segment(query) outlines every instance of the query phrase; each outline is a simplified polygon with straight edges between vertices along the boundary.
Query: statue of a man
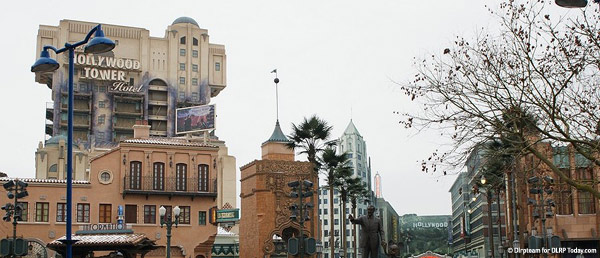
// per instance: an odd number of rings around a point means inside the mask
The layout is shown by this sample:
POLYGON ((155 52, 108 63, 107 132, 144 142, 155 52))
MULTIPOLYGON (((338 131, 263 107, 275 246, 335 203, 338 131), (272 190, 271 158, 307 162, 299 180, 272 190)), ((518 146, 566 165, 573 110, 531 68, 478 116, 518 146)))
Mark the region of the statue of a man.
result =
POLYGON ((383 228, 381 220, 377 217, 374 217, 375 207, 371 205, 367 209, 368 215, 361 216, 356 219, 351 215, 349 215, 349 219, 353 224, 357 224, 361 225, 360 246, 363 250, 362 257, 378 258, 379 252, 379 247, 380 243, 385 247, 386 243, 383 238, 383 228))

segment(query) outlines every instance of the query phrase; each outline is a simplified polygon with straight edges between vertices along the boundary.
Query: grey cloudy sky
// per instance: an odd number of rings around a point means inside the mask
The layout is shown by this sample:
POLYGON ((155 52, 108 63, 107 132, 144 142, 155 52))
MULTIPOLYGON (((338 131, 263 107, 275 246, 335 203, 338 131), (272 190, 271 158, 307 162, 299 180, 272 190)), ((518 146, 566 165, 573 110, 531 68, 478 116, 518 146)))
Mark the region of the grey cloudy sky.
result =
POLYGON ((333 135, 338 138, 352 118, 367 143, 367 152, 371 158, 373 175, 378 171, 383 179, 383 193, 399 213, 451 214, 449 190, 455 176, 428 175, 421 172, 418 160, 425 158, 442 142, 434 131, 418 134, 398 124, 399 117, 392 112, 416 109, 392 81, 407 82, 414 76, 413 58, 439 53, 452 42, 456 35, 469 36, 493 23, 484 5, 495 1, 452 0, 448 1, 219 1, 106 1, 49 1, 44 4, 27 1, 10 1, 10 6, 0 18, 0 33, 4 36, 0 48, 4 51, 1 67, 3 81, 0 105, 2 112, 0 170, 12 176, 34 177, 34 153, 39 141, 43 140, 45 103, 51 101, 49 88, 35 82, 30 67, 40 53, 35 53, 37 29, 40 24, 57 26, 61 18, 147 28, 152 36, 163 37, 168 25, 179 16, 193 17, 203 28, 208 29, 211 43, 225 44, 227 53, 227 88, 212 101, 217 104, 217 135, 227 143, 230 154, 236 157, 238 167, 260 158, 260 144, 270 136, 275 122, 275 96, 272 69, 277 68, 279 72, 280 119, 284 133, 289 134, 291 123, 298 123, 306 116, 317 114, 334 126, 333 135))

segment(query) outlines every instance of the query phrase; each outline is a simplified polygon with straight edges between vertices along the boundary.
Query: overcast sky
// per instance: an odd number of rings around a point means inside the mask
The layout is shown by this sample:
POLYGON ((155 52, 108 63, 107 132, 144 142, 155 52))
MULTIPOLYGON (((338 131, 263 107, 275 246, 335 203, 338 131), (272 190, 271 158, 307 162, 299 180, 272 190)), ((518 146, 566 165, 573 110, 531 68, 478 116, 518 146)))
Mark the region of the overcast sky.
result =
POLYGON ((275 122, 275 92, 271 70, 277 68, 279 73, 280 120, 284 134, 290 134, 290 123, 298 123, 306 116, 316 114, 334 126, 333 137, 339 137, 351 118, 367 143, 367 150, 372 162, 372 174, 379 172, 383 179, 383 194, 399 214, 414 213, 421 215, 451 214, 449 189, 456 176, 429 175, 421 172, 419 160, 427 157, 441 142, 437 132, 417 133, 398 124, 399 118, 393 111, 404 112, 417 109, 392 81, 409 82, 414 74, 413 59, 440 53, 458 36, 468 36, 495 23, 486 10, 485 3, 496 5, 497 1, 454 0, 450 1, 198 1, 107 1, 48 1, 44 4, 11 0, 10 6, 0 18, 0 33, 5 37, 0 42, 3 60, 1 70, 3 81, 0 105, 2 111, 0 159, 0 171, 19 177, 34 177, 35 149, 44 136, 45 103, 51 100, 50 91, 45 85, 37 84, 29 70, 39 53, 35 52, 37 31, 40 24, 57 26, 61 19, 69 19, 146 28, 152 36, 163 37, 167 26, 180 16, 190 16, 209 32, 210 42, 225 45, 227 56, 227 87, 212 102, 217 104, 217 135, 228 144, 230 154, 236 156, 238 168, 260 157, 260 145, 271 135, 275 122))

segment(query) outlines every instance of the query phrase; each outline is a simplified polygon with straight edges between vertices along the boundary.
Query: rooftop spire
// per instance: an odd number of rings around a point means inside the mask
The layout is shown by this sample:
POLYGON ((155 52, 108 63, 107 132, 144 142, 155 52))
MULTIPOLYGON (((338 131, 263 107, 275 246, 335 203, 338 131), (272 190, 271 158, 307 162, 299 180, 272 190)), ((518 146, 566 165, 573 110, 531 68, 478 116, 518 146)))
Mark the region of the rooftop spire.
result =
POLYGON ((277 69, 275 69, 271 71, 271 73, 275 73, 275 77, 274 82, 276 86, 276 113, 277 125, 278 123, 278 84, 279 80, 277 74, 277 69))
POLYGON ((290 142, 290 141, 285 135, 282 131, 280 127, 279 121, 277 121, 273 132, 269 139, 266 141, 264 142, 285 142, 283 143, 290 142))

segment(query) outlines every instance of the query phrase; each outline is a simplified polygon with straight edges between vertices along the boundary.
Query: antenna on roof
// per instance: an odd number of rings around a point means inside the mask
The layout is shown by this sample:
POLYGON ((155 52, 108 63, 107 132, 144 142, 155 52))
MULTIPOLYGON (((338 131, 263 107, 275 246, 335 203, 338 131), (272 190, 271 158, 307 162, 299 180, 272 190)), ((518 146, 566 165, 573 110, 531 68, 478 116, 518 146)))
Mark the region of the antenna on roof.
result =
POLYGON ((278 121, 278 84, 279 80, 277 76, 277 69, 275 69, 271 71, 271 73, 275 73, 275 77, 274 82, 276 85, 276 113, 277 123, 278 121))

